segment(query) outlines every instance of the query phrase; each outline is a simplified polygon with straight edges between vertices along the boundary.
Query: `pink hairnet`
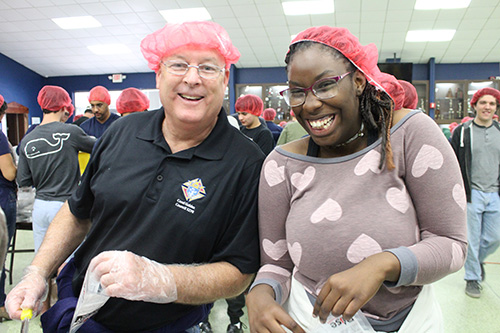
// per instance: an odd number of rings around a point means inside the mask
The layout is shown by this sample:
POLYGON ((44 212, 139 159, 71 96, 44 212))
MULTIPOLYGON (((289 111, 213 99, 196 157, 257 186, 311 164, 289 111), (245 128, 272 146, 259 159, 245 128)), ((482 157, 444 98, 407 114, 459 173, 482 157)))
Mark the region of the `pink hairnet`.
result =
POLYGON ((62 88, 58 86, 46 85, 40 91, 37 98, 38 103, 42 110, 57 111, 64 108, 70 109, 71 99, 66 91, 62 88))
POLYGON ((225 60, 227 70, 231 64, 236 63, 240 57, 240 53, 232 43, 227 32, 221 26, 214 22, 208 21, 195 21, 173 24, 167 23, 163 28, 145 37, 141 43, 141 50, 150 68, 156 72, 159 68, 160 62, 163 58, 172 54, 178 49, 182 47, 193 47, 203 49, 212 49, 218 51, 225 60))
POLYGON ((465 117, 461 119, 461 123, 464 123, 475 118, 471 117, 465 116, 467 117, 465 117))
POLYGON ((458 127, 458 123, 457 122, 453 122, 451 123, 450 123, 448 127, 450 131, 450 132, 452 135, 456 127, 458 127))
POLYGON ((290 110, 290 115, 291 117, 295 117, 295 112, 294 114, 293 110, 290 110))
POLYGON ((0 97, 0 106, 2 106, 4 102, 5 101, 3 96, 1 94, 0 97))
POLYGON ((67 109, 69 113, 69 117, 71 117, 73 115, 75 107, 74 108, 73 104, 70 104, 67 108, 67 109))
POLYGON ((94 101, 99 101, 109 105, 111 104, 111 98, 109 92, 105 87, 101 86, 95 86, 95 87, 91 89, 88 99, 89 102, 94 101))
POLYGON ((150 101, 146 95, 138 89, 134 88, 127 88, 122 91, 118 98, 116 102, 116 107, 117 111, 121 114, 126 113, 139 112, 144 111, 148 109, 150 104, 150 101))
POLYGON ((394 110, 399 110, 403 108, 405 97, 405 93, 403 88, 395 77, 387 73, 380 72, 375 78, 382 86, 387 94, 391 97, 394 102, 394 110))
POLYGON ((251 94, 248 94, 238 98, 235 104, 235 108, 236 112, 243 112, 250 113, 257 116, 260 116, 263 110, 263 102, 261 98, 259 96, 251 94))
POLYGON ((403 106, 405 108, 411 109, 415 109, 417 107, 418 101, 418 97, 416 89, 411 83, 404 80, 398 80, 398 83, 403 87, 405 96, 403 106))
POLYGON ((280 127, 284 128, 286 126, 287 122, 285 121, 281 121, 279 124, 280 127))
POLYGON ((485 95, 489 95, 493 96, 496 100, 497 101, 497 105, 500 105, 500 93, 497 89, 486 87, 488 88, 483 88, 477 91, 474 94, 470 102, 471 107, 474 107, 477 102, 481 97, 485 95))
POLYGON ((384 89, 374 78, 381 72, 377 66, 378 56, 378 51, 375 45, 371 43, 365 46, 361 45, 357 37, 351 34, 348 29, 344 28, 324 26, 318 27, 311 27, 299 33, 294 39, 290 45, 300 42, 309 41, 317 42, 326 45, 335 49, 345 56, 349 60, 366 76, 369 83, 381 89, 384 89))
POLYGON ((266 108, 263 112, 263 118, 267 121, 273 121, 276 116, 276 110, 273 108, 266 108))

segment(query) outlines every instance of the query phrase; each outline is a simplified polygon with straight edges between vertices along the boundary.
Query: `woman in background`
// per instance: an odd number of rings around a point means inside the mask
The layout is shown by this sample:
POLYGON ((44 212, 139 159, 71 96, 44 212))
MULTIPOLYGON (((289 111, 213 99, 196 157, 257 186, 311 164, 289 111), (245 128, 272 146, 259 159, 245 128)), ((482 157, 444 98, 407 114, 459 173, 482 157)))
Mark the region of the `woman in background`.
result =
MULTIPOLYGON (((16 215, 16 208, 17 198, 16 196, 17 186, 15 181, 17 169, 12 154, 12 148, 7 138, 4 133, 0 130, 0 206, 4 213, 8 232, 8 236, 7 247, 15 231, 16 215)), ((4 258, 0 258, 0 262, 2 266, 2 270, 0 280, 0 322, 10 319, 5 309, 4 305, 6 297, 5 290, 5 280, 6 276, 4 266, 4 258)), ((0 96, 0 122, 1 122, 7 109, 7 104, 1 94, 0 96)))

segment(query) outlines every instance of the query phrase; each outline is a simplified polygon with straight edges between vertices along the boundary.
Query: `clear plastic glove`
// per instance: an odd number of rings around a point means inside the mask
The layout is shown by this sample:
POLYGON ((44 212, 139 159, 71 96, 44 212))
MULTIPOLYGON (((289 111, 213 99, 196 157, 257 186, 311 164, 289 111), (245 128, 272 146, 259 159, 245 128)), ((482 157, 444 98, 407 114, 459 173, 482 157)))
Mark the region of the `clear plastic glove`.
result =
POLYGON ((32 309, 34 316, 38 315, 42 309, 43 303, 47 296, 48 292, 48 283, 39 267, 35 266, 29 266, 24 270, 24 275, 21 280, 10 292, 7 296, 5 304, 6 309, 12 319, 16 319, 20 320, 22 311, 24 309, 32 309))
POLYGON ((177 300, 177 290, 174 277, 167 265, 162 264, 126 251, 106 251, 93 258, 89 266, 89 270, 93 271, 96 277, 100 281, 104 294, 111 297, 118 297, 134 301, 142 301, 156 303, 170 303, 177 300))

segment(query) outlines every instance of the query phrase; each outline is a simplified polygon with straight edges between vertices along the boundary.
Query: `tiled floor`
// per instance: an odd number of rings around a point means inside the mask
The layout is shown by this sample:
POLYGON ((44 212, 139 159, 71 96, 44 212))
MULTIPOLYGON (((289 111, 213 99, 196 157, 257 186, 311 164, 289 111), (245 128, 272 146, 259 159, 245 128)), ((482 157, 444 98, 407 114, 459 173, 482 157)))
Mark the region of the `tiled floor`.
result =
MULTIPOLYGON (((445 322, 445 333, 500 333, 500 250, 488 258, 487 264, 485 265, 486 279, 482 284, 483 290, 481 298, 475 299, 466 296, 464 292, 465 284, 463 280, 463 270, 442 279, 434 284, 434 290, 440 302, 445 322)), ((225 333, 229 320, 226 313, 227 307, 225 300, 221 300, 216 302, 210 316, 210 322, 215 333, 225 333)), ((20 280, 23 268, 31 261, 33 253, 20 253, 15 255, 14 284, 20 280)), ((18 231, 18 248, 28 248, 33 246, 31 231, 18 231)), ((20 332, 20 322, 16 321, 0 323, 0 333, 20 332)), ((30 332, 42 332, 38 317, 30 323, 30 332)), ((248 321, 246 315, 241 319, 248 328, 248 321)), ((13 287, 7 284, 6 289, 9 290, 13 287)), ((244 331, 249 332, 249 328, 244 331)))

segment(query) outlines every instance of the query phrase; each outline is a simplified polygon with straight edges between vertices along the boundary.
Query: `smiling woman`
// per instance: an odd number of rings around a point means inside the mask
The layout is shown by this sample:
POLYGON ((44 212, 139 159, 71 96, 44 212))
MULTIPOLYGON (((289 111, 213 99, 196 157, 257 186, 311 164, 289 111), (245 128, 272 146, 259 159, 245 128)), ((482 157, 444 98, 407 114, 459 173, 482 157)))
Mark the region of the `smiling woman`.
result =
POLYGON ((425 114, 400 107, 404 95, 395 78, 380 71, 376 65, 378 52, 374 45, 363 46, 347 29, 324 26, 306 29, 291 42, 286 58, 289 87, 283 95, 309 136, 278 147, 266 159, 261 176, 259 195, 259 229, 261 245, 261 267, 247 298, 249 322, 253 331, 281 332, 281 324, 295 332, 312 332, 325 321, 334 322, 333 317, 342 316, 354 326, 365 316, 376 332, 442 332, 442 323, 439 308, 429 284, 459 269, 464 263, 466 243, 465 232, 465 196, 458 166, 451 147, 436 124, 425 114), (447 203, 438 207, 428 203, 438 202, 448 197, 447 203))

